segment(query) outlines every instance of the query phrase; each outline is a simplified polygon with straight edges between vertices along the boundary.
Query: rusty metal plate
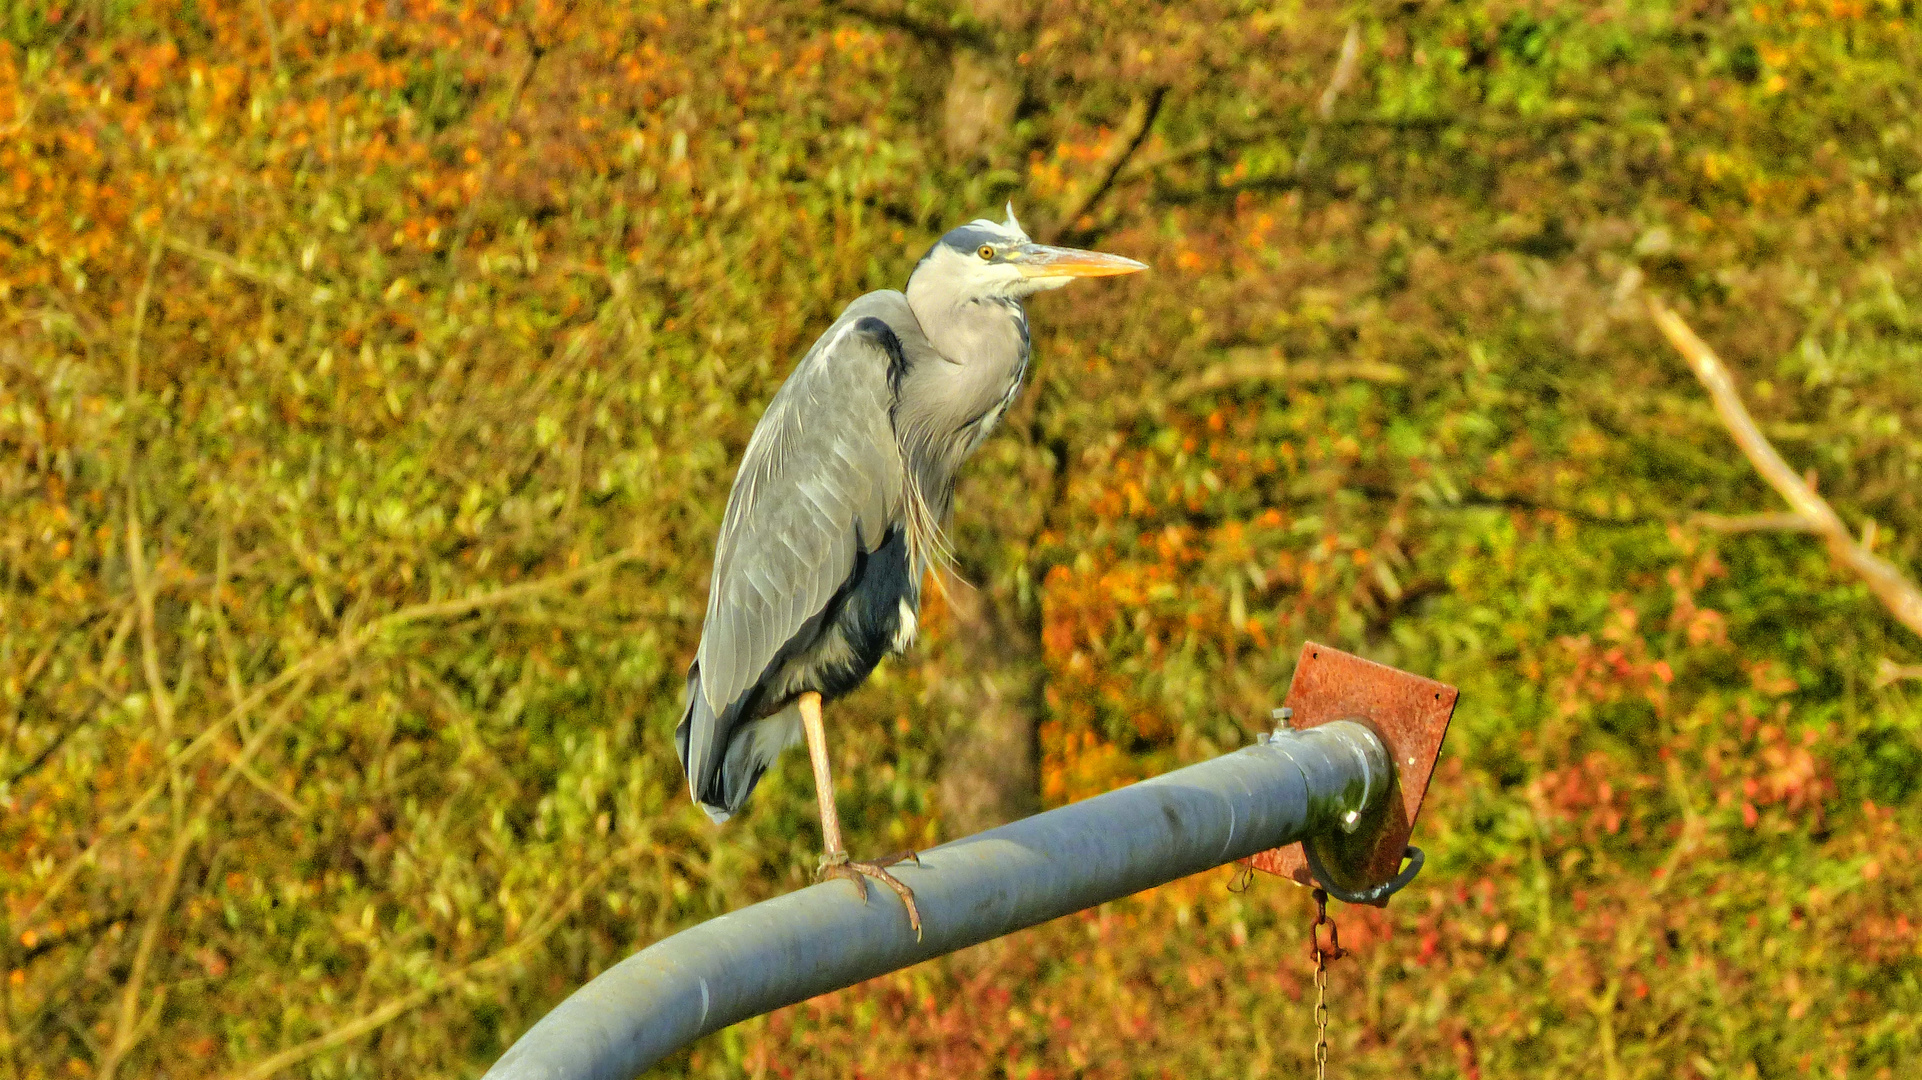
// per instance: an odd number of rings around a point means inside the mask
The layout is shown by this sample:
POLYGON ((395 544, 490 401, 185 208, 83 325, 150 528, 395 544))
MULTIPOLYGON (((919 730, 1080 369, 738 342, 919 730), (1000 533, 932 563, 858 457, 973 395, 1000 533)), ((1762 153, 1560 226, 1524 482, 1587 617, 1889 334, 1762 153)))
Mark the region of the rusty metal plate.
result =
MULTIPOLYGON (((1387 813, 1369 862, 1371 882, 1386 882, 1398 872, 1458 697, 1456 688, 1309 641, 1303 645, 1285 705, 1294 711, 1289 725, 1299 731, 1341 719, 1361 719, 1377 732, 1396 764, 1396 776, 1387 813)), ((1299 843, 1256 854, 1246 861, 1254 868, 1312 887, 1314 883, 1299 843)))

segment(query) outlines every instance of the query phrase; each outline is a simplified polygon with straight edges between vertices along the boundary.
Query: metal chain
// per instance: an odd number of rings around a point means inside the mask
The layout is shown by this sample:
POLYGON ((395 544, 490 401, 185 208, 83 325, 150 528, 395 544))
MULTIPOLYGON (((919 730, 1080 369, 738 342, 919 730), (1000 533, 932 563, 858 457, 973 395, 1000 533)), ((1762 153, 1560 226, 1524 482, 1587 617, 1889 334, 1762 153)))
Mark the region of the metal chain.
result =
POLYGON ((1239 866, 1228 886, 1229 892, 1237 894, 1247 893, 1252 887, 1255 879, 1255 872, 1251 862, 1243 861, 1239 866))
POLYGON ((1316 906, 1316 916, 1311 928, 1311 950, 1315 964, 1315 982, 1317 995, 1315 1009, 1315 1018, 1317 1033, 1315 1048, 1316 1072, 1317 1080, 1325 1080, 1328 1047, 1327 1036, 1328 1009, 1326 1003, 1326 973, 1327 961, 1347 956, 1348 952, 1339 943, 1338 925, 1326 914, 1328 894, 1320 887, 1313 889, 1313 896, 1316 906), (1329 929, 1329 947, 1324 949, 1321 943, 1320 928, 1325 924, 1329 929))

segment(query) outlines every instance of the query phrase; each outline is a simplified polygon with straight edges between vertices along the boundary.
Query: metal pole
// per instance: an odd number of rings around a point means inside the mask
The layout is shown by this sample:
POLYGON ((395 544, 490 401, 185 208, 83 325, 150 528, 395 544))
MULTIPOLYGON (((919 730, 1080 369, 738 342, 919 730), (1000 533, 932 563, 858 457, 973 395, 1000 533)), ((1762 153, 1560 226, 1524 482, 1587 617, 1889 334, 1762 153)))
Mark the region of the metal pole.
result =
POLYGON ((751 1017, 1306 837, 1354 829, 1392 788, 1391 760, 1379 739, 1362 724, 1341 720, 1298 733, 1285 730, 1255 746, 938 847, 921 854, 922 864, 890 868, 915 892, 926 935, 918 943, 897 896, 874 887, 865 906, 847 881, 822 883, 715 918, 658 942, 607 970, 529 1029, 486 1075, 489 1080, 627 1080, 700 1037, 751 1017))

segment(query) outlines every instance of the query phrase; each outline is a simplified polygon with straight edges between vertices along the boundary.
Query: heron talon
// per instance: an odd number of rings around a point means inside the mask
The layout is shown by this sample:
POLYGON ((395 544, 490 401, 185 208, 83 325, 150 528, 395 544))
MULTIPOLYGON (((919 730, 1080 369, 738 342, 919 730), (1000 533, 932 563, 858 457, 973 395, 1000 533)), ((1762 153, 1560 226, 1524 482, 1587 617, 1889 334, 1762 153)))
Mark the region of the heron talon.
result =
POLYGON ((845 878, 854 884, 864 906, 868 901, 868 888, 865 878, 852 862, 847 861, 844 857, 840 862, 828 861, 823 863, 817 871, 816 879, 824 881, 830 878, 845 878))
POLYGON ((826 857, 817 871, 817 878, 823 880, 833 877, 846 878, 855 884, 864 904, 868 902, 868 878, 872 878, 887 886, 902 900, 918 942, 923 939, 921 918, 911 889, 886 870, 886 867, 905 861, 912 861, 917 867, 922 865, 916 852, 907 851, 872 861, 852 861, 844 854, 826 857))

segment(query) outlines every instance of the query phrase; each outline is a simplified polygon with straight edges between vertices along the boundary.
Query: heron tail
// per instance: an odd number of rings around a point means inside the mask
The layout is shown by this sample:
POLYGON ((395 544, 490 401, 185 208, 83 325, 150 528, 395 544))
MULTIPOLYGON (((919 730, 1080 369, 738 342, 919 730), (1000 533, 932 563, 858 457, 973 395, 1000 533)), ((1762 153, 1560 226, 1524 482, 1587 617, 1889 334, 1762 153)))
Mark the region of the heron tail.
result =
POLYGON ((798 708, 792 705, 771 716, 733 727, 727 734, 724 748, 713 745, 722 728, 702 694, 697 667, 689 669, 686 709, 675 734, 677 752, 688 779, 691 796, 714 823, 725 822, 742 807, 763 775, 786 749, 801 741, 803 733, 798 708))
POLYGON ((691 798, 717 823, 726 821, 731 814, 713 790, 716 770, 712 768, 714 741, 719 732, 719 724, 702 691, 699 666, 690 665, 687 681, 684 712, 674 734, 677 754, 688 781, 691 798))

